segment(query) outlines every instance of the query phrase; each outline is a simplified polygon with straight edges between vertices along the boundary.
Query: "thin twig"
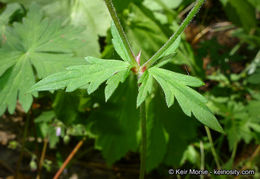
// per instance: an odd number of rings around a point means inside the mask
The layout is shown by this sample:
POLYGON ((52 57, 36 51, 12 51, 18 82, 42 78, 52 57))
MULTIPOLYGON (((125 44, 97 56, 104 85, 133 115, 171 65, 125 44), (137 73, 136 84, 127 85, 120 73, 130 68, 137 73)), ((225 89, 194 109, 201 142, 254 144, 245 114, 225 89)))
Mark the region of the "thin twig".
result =
POLYGON ((41 174, 41 170, 43 165, 44 160, 47 148, 48 140, 49 139, 45 138, 44 141, 43 149, 42 150, 41 157, 39 163, 38 173, 36 178, 39 179, 40 179, 41 174))
POLYGON ((0 166, 1 166, 6 169, 13 174, 16 172, 9 166, 9 165, 4 162, 5 161, 0 160, 0 166))
POLYGON ((75 147, 71 153, 69 155, 61 167, 55 175, 53 179, 58 179, 62 173, 65 168, 77 152, 83 144, 86 138, 85 137, 80 141, 79 142, 75 147))

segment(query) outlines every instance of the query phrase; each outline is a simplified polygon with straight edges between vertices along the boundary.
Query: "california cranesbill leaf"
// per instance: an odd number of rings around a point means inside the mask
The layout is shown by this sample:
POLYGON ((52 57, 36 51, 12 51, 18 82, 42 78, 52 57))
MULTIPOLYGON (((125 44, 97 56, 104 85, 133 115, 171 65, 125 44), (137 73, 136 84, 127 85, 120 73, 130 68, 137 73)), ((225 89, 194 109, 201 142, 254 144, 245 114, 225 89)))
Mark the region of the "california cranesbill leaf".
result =
MULTIPOLYGON (((25 112, 29 110, 33 99, 31 94, 26 93, 35 82, 34 68, 39 78, 45 77, 55 72, 62 71, 64 67, 84 63, 84 60, 75 58, 73 54, 73 50, 81 45, 81 42, 75 40, 75 36, 81 31, 68 26, 62 27, 60 22, 57 20, 50 20, 45 18, 37 5, 33 4, 30 8, 22 23, 14 23, 13 27, 9 27, 5 32, 6 40, 3 46, 0 50, 0 116, 7 107, 9 112, 13 114, 16 104, 17 97, 25 112)), ((38 95, 35 91, 33 95, 38 95)))
MULTIPOLYGON (((120 74, 121 72, 125 72, 129 71, 129 63, 117 60, 106 60, 100 59, 93 57, 86 57, 87 65, 81 65, 68 67, 66 70, 49 76, 40 81, 32 87, 31 91, 35 91, 35 90, 39 91, 52 90, 62 89, 66 88, 66 92, 70 92, 80 88, 84 88, 87 89, 89 94, 95 91, 101 84, 109 79, 113 76, 120 74)), ((119 77, 118 79, 114 81, 121 80, 119 77)), ((109 87, 109 80, 108 85, 109 87)))
POLYGON ((140 78, 139 83, 141 83, 139 90, 139 94, 137 101, 137 107, 144 101, 146 95, 151 92, 151 85, 153 78, 157 81, 162 88, 164 92, 166 101, 168 107, 172 106, 176 97, 179 104, 183 111, 186 115, 191 117, 192 113, 200 122, 219 132, 223 132, 222 128, 215 117, 210 111, 206 105, 207 100, 201 95, 197 92, 188 86, 195 87, 203 86, 203 82, 196 78, 186 75, 184 75, 167 70, 160 68, 156 67, 152 67, 145 73, 143 78, 140 78))

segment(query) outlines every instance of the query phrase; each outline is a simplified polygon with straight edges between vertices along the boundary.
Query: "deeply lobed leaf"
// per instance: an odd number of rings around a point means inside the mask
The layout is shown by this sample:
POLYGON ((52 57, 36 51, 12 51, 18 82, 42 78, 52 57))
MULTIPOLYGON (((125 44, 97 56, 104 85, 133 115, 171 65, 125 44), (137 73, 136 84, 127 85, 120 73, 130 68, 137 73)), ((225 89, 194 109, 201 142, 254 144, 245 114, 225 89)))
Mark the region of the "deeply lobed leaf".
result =
MULTIPOLYGON (((83 64, 84 60, 80 58, 75 58, 73 54, 74 49, 80 46, 81 42, 74 40, 80 31, 69 26, 65 27, 62 27, 60 22, 56 20, 51 20, 44 18, 42 13, 37 5, 33 4, 28 11, 26 18, 23 19, 22 23, 14 23, 13 27, 9 27, 4 31, 4 35, 6 38, 2 48, 0 50, 0 115, 8 108, 9 112, 13 114, 16 104, 17 98, 25 111, 28 111, 32 102, 32 94, 25 94, 35 82, 35 76, 33 70, 33 66, 35 69, 38 77, 42 78, 53 73, 63 70, 66 66, 83 64)), ((37 95, 37 93, 33 93, 33 95, 37 95)))
POLYGON ((186 115, 191 117, 192 112, 199 121, 213 129, 219 132, 223 132, 222 128, 215 117, 210 111, 206 105, 207 100, 201 95, 194 90, 188 86, 197 87, 203 85, 203 82, 198 79, 194 77, 189 76, 180 74, 170 71, 152 66, 144 76, 140 88, 138 96, 140 95, 137 101, 138 106, 143 102, 148 93, 151 89, 150 88, 151 83, 147 76, 151 76, 159 83, 163 90, 165 94, 166 103, 168 107, 172 106, 174 102, 174 98, 176 98, 179 104, 183 111, 186 115), (142 94, 142 99, 141 97, 142 94))
POLYGON ((66 88, 66 91, 69 92, 73 91, 79 88, 87 88, 89 94, 93 92, 104 82, 108 80, 108 86, 106 90, 106 100, 110 97, 120 82, 124 81, 127 76, 129 69, 129 63, 117 60, 106 60, 100 59, 93 57, 86 57, 87 65, 81 65, 68 67, 65 71, 53 74, 47 77, 40 81, 32 87, 31 91, 35 91, 54 90, 66 88), (115 85, 112 89, 111 85, 115 85))

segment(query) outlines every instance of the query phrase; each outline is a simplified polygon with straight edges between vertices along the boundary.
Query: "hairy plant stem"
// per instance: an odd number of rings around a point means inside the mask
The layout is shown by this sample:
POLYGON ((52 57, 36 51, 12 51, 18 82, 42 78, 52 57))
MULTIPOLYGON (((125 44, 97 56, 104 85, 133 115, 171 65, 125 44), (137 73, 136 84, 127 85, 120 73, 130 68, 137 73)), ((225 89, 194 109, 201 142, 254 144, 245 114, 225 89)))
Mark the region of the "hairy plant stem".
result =
POLYGON ((210 144, 212 153, 218 169, 221 169, 220 162, 219 164, 218 156, 215 150, 211 134, 210 130, 206 125, 205 127, 206 131, 210 144))
POLYGON ((178 29, 170 38, 153 56, 145 63, 142 65, 141 69, 145 68, 146 66, 146 69, 153 64, 158 60, 159 60, 160 56, 169 48, 182 33, 192 20, 193 18, 198 12, 200 8, 203 4, 205 0, 197 0, 197 1, 193 8, 182 23, 178 29))
POLYGON ((146 106, 145 102, 143 102, 140 107, 140 112, 141 128, 141 155, 140 159, 141 157, 140 172, 139 179, 144 179, 146 166, 146 160, 145 162, 146 156, 146 106))
POLYGON ((126 48, 128 55, 131 59, 131 63, 136 66, 138 65, 135 59, 135 56, 132 50, 129 42, 125 33, 118 17, 116 11, 112 2, 112 0, 105 0, 106 5, 108 9, 112 19, 119 33, 120 37, 121 38, 125 48, 126 48))

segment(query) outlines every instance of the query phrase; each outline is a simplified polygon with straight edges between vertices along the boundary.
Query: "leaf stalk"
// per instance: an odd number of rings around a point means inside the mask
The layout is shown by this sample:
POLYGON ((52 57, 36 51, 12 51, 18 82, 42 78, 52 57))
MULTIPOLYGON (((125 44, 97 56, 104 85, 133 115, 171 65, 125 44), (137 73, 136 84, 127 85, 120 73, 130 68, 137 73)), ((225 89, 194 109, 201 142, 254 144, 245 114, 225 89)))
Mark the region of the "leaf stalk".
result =
POLYGON ((143 64, 141 68, 146 67, 147 70, 148 68, 148 67, 152 65, 157 61, 158 61, 160 57, 175 41, 182 33, 192 20, 198 12, 202 5, 204 4, 205 0, 197 0, 197 1, 193 8, 182 23, 179 27, 178 29, 169 39, 152 57, 146 62, 143 64))
POLYGON ((132 50, 129 42, 125 33, 118 17, 114 6, 112 2, 112 0, 105 0, 106 5, 108 9, 112 19, 119 33, 120 37, 121 38, 124 45, 127 51, 128 55, 131 59, 132 64, 136 65, 134 66, 139 66, 136 61, 135 58, 135 56, 132 50))
POLYGON ((218 159, 218 156, 215 149, 211 134, 210 130, 206 125, 205 128, 210 144, 212 153, 217 166, 217 169, 221 169, 221 166, 218 159))

